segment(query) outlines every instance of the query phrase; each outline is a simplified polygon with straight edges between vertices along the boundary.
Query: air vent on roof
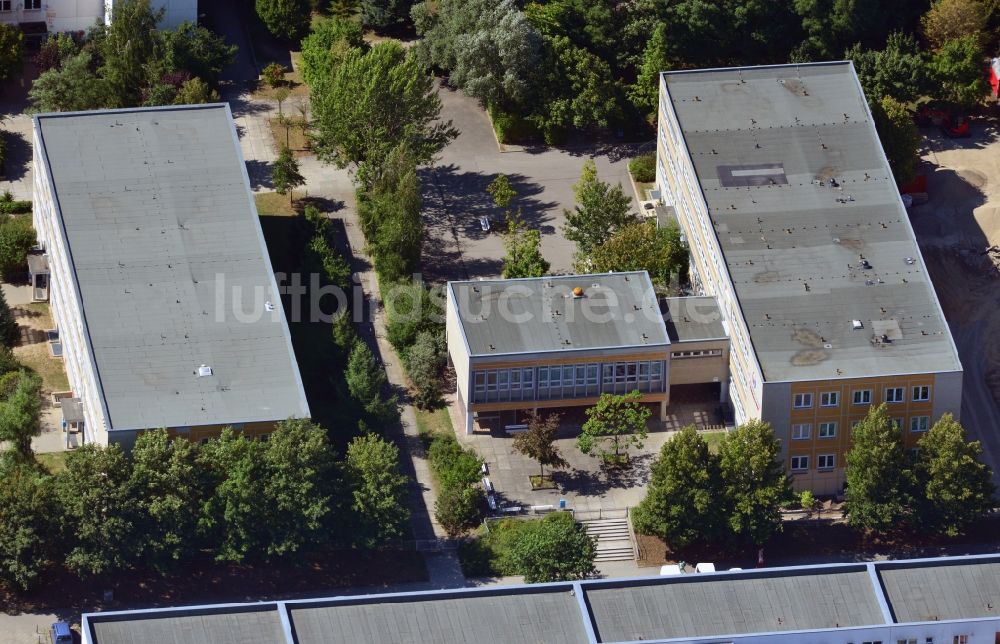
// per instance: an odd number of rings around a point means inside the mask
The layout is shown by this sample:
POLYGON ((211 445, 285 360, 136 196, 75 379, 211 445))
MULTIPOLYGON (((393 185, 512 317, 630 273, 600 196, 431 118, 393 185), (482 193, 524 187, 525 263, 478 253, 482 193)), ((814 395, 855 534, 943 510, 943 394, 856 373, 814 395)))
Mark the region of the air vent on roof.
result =
POLYGON ((208 377, 213 375, 213 371, 211 367, 203 364, 198 367, 197 373, 197 377, 208 377))
POLYGON ((275 310, 274 304, 270 301, 266 301, 265 303, 265 307, 266 311, 271 312, 275 310))
POLYGON ((906 257, 905 256, 904 261, 907 265, 912 265, 915 263, 915 259, 912 257, 906 257))
POLYGON ((861 320, 854 319, 853 321, 852 319, 852 328, 855 330, 864 329, 863 324, 861 320))

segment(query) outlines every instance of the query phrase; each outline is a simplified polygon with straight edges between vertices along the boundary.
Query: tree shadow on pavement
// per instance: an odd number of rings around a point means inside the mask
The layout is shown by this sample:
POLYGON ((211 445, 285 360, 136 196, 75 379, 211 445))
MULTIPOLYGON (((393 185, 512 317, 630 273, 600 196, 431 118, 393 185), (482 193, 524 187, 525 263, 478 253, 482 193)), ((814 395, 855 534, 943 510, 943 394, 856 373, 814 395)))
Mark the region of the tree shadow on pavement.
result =
POLYGON ((274 186, 271 178, 272 172, 272 164, 264 161, 256 160, 246 160, 246 166, 251 188, 255 190, 260 189, 266 189, 273 190, 274 186))
POLYGON ((3 132, 2 134, 6 142, 7 150, 3 179, 7 181, 17 181, 23 179, 32 160, 32 150, 30 142, 19 132, 3 132))

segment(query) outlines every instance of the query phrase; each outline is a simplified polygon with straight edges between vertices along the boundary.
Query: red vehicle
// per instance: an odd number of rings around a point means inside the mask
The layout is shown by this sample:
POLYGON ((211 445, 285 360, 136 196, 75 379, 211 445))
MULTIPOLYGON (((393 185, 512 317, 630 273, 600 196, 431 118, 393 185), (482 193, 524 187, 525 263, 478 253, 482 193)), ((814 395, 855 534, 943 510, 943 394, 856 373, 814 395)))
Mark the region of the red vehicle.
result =
POLYGON ((944 135, 951 138, 964 138, 970 136, 970 125, 968 117, 961 116, 950 118, 940 124, 941 130, 944 135))

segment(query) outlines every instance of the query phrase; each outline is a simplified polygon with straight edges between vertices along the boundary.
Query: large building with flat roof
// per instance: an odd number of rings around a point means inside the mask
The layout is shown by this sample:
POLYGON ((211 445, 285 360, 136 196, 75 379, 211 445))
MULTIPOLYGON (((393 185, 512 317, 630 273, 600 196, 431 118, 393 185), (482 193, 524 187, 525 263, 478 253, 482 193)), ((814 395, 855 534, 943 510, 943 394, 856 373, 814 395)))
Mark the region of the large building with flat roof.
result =
POLYGON ((644 403, 657 406, 661 419, 666 412, 673 384, 720 383, 727 379, 728 337, 714 297, 659 299, 646 271, 517 279, 450 282, 447 286, 446 328, 450 361, 456 371, 458 400, 467 433, 479 428, 520 428, 520 411, 592 406, 603 393, 623 394, 638 390, 644 403))
POLYGON ((74 425, 82 429, 83 442, 131 444, 139 430, 164 427, 192 439, 206 439, 228 425, 251 436, 269 433, 276 421, 310 414, 228 103, 196 106, 49 114, 34 116, 34 224, 49 266, 51 306, 73 395, 74 425))
POLYGON ((466 644, 598 644, 650 642, 689 644, 994 644, 1000 640, 1000 556, 983 556, 821 565, 683 575, 465 589, 85 614, 82 620, 83 644, 200 644, 204 643, 289 644, 466 644))
POLYGON ((658 197, 675 211, 691 250, 692 280, 700 291, 717 298, 731 337, 729 396, 738 422, 757 417, 769 421, 783 441, 784 457, 798 487, 829 494, 841 490, 851 428, 873 405, 888 402, 891 415, 902 427, 909 447, 946 411, 959 417, 963 369, 851 62, 665 72, 660 79, 657 180, 658 197))

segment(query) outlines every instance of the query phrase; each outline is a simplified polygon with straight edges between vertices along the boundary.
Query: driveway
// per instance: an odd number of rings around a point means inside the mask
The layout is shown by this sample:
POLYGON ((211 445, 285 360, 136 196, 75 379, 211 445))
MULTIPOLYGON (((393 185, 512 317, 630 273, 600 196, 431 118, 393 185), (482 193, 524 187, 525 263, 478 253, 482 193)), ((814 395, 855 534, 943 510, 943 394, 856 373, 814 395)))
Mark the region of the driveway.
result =
POLYGON ((955 341, 964 370, 961 420, 971 439, 982 442, 986 462, 993 468, 995 483, 1000 483, 1000 363, 1000 262, 991 260, 985 249, 1000 245, 1000 179, 1000 144, 995 123, 974 122, 972 138, 966 139, 945 139, 936 132, 927 131, 926 147, 920 172, 928 177, 929 203, 911 208, 911 221, 955 341))
POLYGON ((425 269, 431 279, 467 279, 499 275, 504 254, 501 225, 497 225, 488 233, 481 230, 479 220, 480 215, 488 215, 495 224, 503 215, 486 192, 486 187, 499 172, 507 175, 519 195, 512 206, 522 208, 525 222, 541 231, 541 248, 554 273, 571 273, 575 245, 563 237, 564 209, 573 207, 575 200, 571 186, 579 179, 584 161, 594 158, 600 179, 622 184, 638 210, 627 172, 627 163, 635 151, 632 145, 600 146, 568 149, 542 148, 503 152, 499 150, 488 118, 477 102, 458 91, 443 87, 439 91, 442 103, 442 118, 451 120, 461 133, 443 152, 434 167, 425 171, 424 192, 427 239, 425 247, 425 269))

